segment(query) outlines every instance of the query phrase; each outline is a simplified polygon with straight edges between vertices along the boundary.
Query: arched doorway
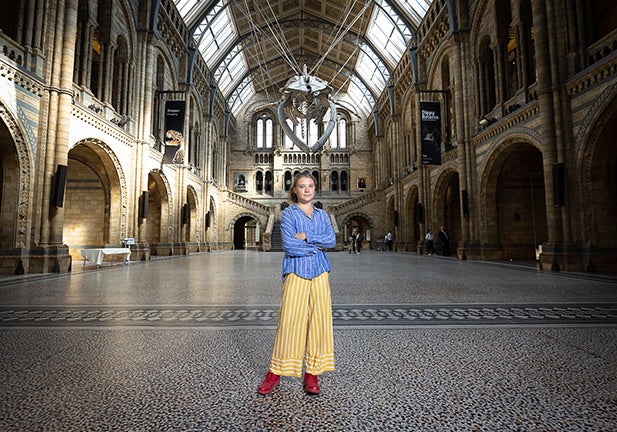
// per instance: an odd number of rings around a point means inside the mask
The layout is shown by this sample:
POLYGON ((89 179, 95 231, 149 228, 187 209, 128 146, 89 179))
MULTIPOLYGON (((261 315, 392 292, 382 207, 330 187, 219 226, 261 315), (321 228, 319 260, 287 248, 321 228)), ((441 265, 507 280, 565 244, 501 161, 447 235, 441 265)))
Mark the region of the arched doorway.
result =
POLYGON ((242 216, 235 221, 233 231, 233 237, 234 249, 244 249, 257 248, 261 241, 261 236, 259 230, 259 221, 250 216, 242 216))
POLYGON ((4 122, 0 119, 0 222, 3 228, 0 238, 0 249, 10 249, 15 247, 17 242, 15 237, 16 231, 17 212, 19 200, 19 182, 21 169, 20 162, 17 152, 15 143, 12 138, 9 131, 4 122), (5 181, 5 179, 14 179, 11 181, 5 181))
POLYGON ((191 244, 190 246, 191 252, 197 251, 200 238, 198 212, 199 205, 195 189, 192 186, 187 188, 187 201, 185 204, 185 212, 183 217, 184 241, 191 244))
POLYGON ((159 250, 161 243, 170 244, 170 238, 169 202, 167 188, 162 172, 154 171, 148 174, 148 201, 146 241, 149 243, 152 255, 164 255, 169 253, 169 247, 164 251, 159 250))
POLYGON ((420 232, 420 224, 423 223, 423 215, 419 214, 420 210, 419 195, 417 185, 409 192, 407 196, 405 213, 407 217, 403 223, 406 226, 405 251, 417 251, 418 243, 422 238, 420 232))
POLYGON ((585 270, 607 272, 617 274, 617 261, 614 256, 617 249, 617 237, 615 233, 617 229, 617 151, 615 147, 615 135, 617 131, 617 101, 613 101, 610 107, 613 111, 606 121, 603 129, 599 134, 595 145, 588 145, 582 153, 581 160, 582 182, 583 192, 582 196, 584 224, 583 228, 588 257, 585 270))
POLYGON ((488 229, 493 230, 498 242, 502 245, 505 259, 520 260, 536 260, 538 246, 548 239, 547 221, 542 154, 537 148, 530 144, 522 143, 517 145, 505 156, 496 176, 494 202, 496 220, 493 228, 489 224, 488 229))
POLYGON ((0 274, 20 274, 29 273, 35 268, 34 272, 63 271, 70 270, 70 260, 66 257, 49 260, 42 256, 36 256, 26 257, 29 254, 9 252, 16 248, 22 249, 32 246, 31 240, 33 217, 29 216, 32 211, 33 195, 32 191, 34 171, 31 164, 32 160, 27 142, 17 125, 20 123, 13 118, 10 112, 0 100, 0 227, 0 260, 3 264, 0 268, 0 274))
POLYGON ((105 144, 99 141, 82 141, 69 151, 67 177, 64 204, 65 209, 63 235, 64 242, 69 246, 71 255, 75 258, 80 259, 78 248, 89 247, 120 246, 122 238, 126 236, 126 218, 122 216, 123 209, 126 209, 126 198, 123 194, 119 175, 116 169, 117 161, 112 160, 109 155, 114 153, 104 150, 105 144))
POLYGON ((462 236, 461 231, 460 188, 458 172, 451 171, 446 174, 443 180, 437 200, 436 215, 436 220, 434 221, 433 232, 435 236, 435 244, 438 251, 443 254, 442 244, 438 239, 438 234, 442 225, 445 229, 449 238, 450 250, 450 255, 456 254, 456 248, 462 236))
POLYGON ((371 225, 368 219, 362 215, 356 214, 348 217, 344 224, 344 236, 343 240, 347 242, 350 236, 354 233, 361 233, 361 239, 360 248, 370 249, 375 239, 371 230, 371 225))

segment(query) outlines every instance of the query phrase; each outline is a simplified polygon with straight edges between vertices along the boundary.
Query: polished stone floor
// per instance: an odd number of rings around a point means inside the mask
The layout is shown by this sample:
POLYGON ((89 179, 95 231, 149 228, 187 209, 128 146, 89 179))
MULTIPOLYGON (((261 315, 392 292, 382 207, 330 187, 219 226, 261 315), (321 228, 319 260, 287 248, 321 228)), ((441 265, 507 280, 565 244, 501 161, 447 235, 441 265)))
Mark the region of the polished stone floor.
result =
POLYGON ((512 263, 486 263, 404 253, 364 251, 359 255, 331 253, 336 372, 322 375, 320 396, 305 395, 299 379, 283 378, 280 387, 265 397, 256 393, 271 354, 281 287, 280 269, 282 253, 227 251, 157 259, 149 263, 105 264, 99 269, 75 263, 74 274, 0 277, 0 431, 617 431, 617 278, 600 275, 540 272, 534 266, 512 263))

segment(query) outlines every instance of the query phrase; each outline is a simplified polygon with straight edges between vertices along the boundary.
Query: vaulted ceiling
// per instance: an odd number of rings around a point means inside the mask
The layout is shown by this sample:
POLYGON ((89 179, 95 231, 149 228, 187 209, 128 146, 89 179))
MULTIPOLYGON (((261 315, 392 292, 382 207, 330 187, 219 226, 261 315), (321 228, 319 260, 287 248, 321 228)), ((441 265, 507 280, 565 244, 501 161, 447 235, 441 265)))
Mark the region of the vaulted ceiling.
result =
POLYGON ((193 36, 193 42, 204 58, 213 75, 216 85, 226 99, 230 109, 235 113, 256 94, 262 94, 274 103, 281 96, 280 91, 289 79, 302 74, 305 65, 309 74, 325 81, 334 89, 334 99, 344 100, 358 112, 366 115, 372 111, 375 101, 386 87, 392 72, 415 38, 414 34, 432 0, 363 0, 359 1, 329 0, 174 0, 193 36))

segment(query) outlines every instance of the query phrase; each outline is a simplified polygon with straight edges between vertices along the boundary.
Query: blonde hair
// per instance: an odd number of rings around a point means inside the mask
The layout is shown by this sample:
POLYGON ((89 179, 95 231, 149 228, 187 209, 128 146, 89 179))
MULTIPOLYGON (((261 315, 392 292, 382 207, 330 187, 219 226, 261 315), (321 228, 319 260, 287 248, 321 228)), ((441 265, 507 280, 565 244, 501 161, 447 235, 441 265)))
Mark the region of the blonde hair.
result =
POLYGON ((312 179, 316 188, 317 185, 317 181, 315 177, 308 171, 302 171, 294 176, 292 186, 288 194, 289 200, 293 203, 298 203, 298 197, 294 190, 299 180, 303 178, 308 178, 312 179))

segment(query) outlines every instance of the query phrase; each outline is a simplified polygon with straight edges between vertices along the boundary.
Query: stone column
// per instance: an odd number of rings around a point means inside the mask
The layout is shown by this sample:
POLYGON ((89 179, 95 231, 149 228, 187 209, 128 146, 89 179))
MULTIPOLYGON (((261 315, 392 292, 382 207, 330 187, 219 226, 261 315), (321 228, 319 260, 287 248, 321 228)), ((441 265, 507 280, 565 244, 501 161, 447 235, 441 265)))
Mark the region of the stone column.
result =
MULTIPOLYGON (((60 61, 61 59, 60 78, 58 96, 58 109, 56 113, 50 113, 57 116, 57 123, 55 149, 55 164, 68 165, 69 135, 72 110, 74 58, 75 54, 74 49, 76 42, 77 0, 67 0, 63 12, 59 9, 58 18, 63 20, 62 24, 58 23, 58 34, 62 34, 62 39, 61 48, 60 61)), ((64 224, 64 208, 57 208, 53 215, 50 230, 50 244, 62 244, 62 240, 64 224)))
POLYGON ((473 193, 472 180, 468 174, 468 167, 469 161, 467 156, 469 152, 470 145, 466 127, 467 122, 475 122, 475 119, 468 119, 467 111, 465 101, 470 100, 471 93, 467 90, 474 87, 469 83, 465 74, 466 69, 463 65, 463 36, 460 32, 453 35, 454 45, 454 55, 453 59, 454 75, 454 106, 458 165, 460 190, 460 214, 462 215, 461 224, 461 238, 460 253, 457 249, 457 254, 458 258, 462 259, 466 258, 465 253, 465 249, 471 239, 471 226, 473 218, 464 216, 463 201, 463 196, 465 192, 467 196, 469 214, 472 214, 471 210, 473 193))
POLYGON ((64 223, 64 207, 50 207, 50 201, 57 165, 68 165, 69 133, 72 109, 72 86, 73 80, 75 39, 77 22, 77 0, 59 0, 57 4, 57 9, 51 12, 55 19, 50 28, 50 40, 53 44, 53 50, 49 62, 50 67, 47 72, 49 87, 49 103, 47 111, 47 134, 44 138, 45 156, 45 175, 43 181, 43 198, 41 216, 41 231, 39 247, 46 249, 41 267, 33 270, 45 272, 65 272, 69 270, 70 260, 68 249, 62 242, 64 223))
MULTIPOLYGON (((114 72, 116 44, 109 42, 103 46, 106 48, 102 51, 102 60, 101 69, 103 69, 101 87, 102 91, 101 96, 101 101, 111 104, 113 100, 112 97, 112 92, 114 88, 114 77, 113 70, 114 72)), ((121 86, 121 83, 117 84, 121 86)))
MULTIPOLYGON (((128 102, 135 107, 134 111, 137 115, 135 128, 137 137, 135 162, 136 166, 136 175, 134 195, 135 202, 147 207, 148 202, 141 202, 142 192, 148 192, 148 171, 146 162, 149 157, 150 141, 150 133, 152 129, 153 91, 153 78, 156 59, 154 44, 156 40, 153 34, 143 31, 138 34, 138 44, 136 56, 136 76, 134 80, 135 96, 128 102)), ((147 241, 147 218, 140 218, 138 204, 136 210, 135 220, 137 225, 136 246, 139 251, 139 260, 149 260, 151 250, 147 241)))
POLYGON ((536 39, 536 66, 538 85, 538 96, 540 111, 540 129, 542 140, 547 218, 548 240, 543 246, 543 253, 541 257, 541 266, 546 269, 559 270, 559 265, 556 260, 555 247, 561 240, 561 213, 558 208, 553 205, 553 166, 557 161, 557 154, 555 130, 556 126, 555 119, 556 114, 554 105, 553 92, 554 86, 558 84, 553 82, 552 66, 548 28, 548 22, 545 0, 534 0, 532 3, 535 35, 536 39))

